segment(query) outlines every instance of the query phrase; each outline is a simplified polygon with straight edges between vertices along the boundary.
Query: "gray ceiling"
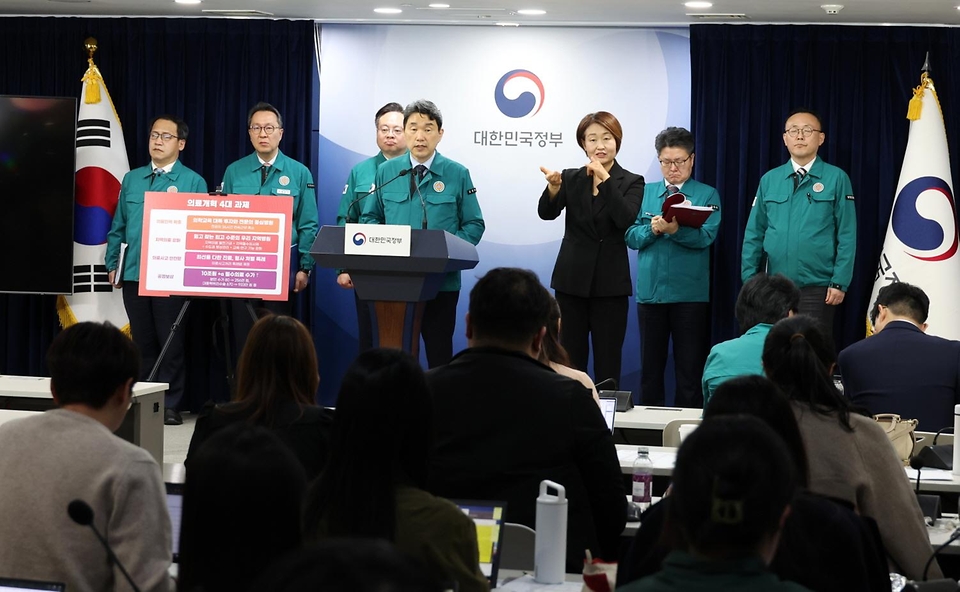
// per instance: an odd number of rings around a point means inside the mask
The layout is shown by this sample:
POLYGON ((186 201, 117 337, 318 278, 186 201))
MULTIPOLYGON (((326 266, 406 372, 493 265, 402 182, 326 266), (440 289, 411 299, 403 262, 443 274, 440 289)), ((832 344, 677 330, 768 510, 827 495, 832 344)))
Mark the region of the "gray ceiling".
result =
POLYGON ((171 0, 0 0, 0 15, 176 16, 187 17, 224 16, 210 11, 255 11, 251 16, 318 20, 324 22, 485 25, 494 26, 496 22, 507 21, 526 26, 643 26, 656 25, 683 26, 701 22, 892 24, 960 25, 960 0, 839 0, 845 7, 835 15, 828 15, 821 6, 832 0, 713 0, 713 8, 696 10, 686 8, 681 0, 442 0, 451 5, 450 9, 432 9, 427 6, 432 0, 208 0, 192 5, 178 4, 171 0), (373 12, 376 7, 403 8, 400 15, 380 15, 373 12), (521 16, 514 11, 530 8, 547 10, 543 16, 521 16))

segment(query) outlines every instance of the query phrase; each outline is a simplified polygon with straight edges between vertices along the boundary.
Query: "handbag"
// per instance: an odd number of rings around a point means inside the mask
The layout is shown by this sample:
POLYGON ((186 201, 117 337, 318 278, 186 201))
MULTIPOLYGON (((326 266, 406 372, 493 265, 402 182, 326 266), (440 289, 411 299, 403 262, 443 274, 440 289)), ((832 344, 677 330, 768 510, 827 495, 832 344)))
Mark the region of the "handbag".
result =
POLYGON ((894 414, 878 414, 873 416, 878 424, 884 431, 891 442, 900 460, 905 464, 909 463, 910 459, 912 455, 915 442, 914 433, 918 424, 918 420, 914 419, 904 420, 900 415, 894 414))

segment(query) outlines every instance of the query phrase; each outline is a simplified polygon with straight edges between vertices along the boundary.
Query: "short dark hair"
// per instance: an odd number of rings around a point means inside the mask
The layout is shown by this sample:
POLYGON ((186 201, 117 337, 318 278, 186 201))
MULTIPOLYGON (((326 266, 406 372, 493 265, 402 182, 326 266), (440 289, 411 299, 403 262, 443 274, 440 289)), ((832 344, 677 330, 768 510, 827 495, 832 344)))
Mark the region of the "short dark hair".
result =
POLYGON ((929 313, 929 298, 921 288, 904 282, 895 282, 882 287, 879 291, 871 313, 871 322, 875 323, 879 305, 889 308, 895 315, 908 317, 920 324, 925 323, 929 313))
POLYGON ((243 590, 276 559, 301 546, 300 510, 307 484, 304 469, 289 446, 269 429, 240 422, 216 431, 191 456, 184 487, 180 543, 179 583, 183 590, 243 590))
POLYGON ((403 111, 403 122, 405 127, 409 117, 416 113, 426 116, 428 119, 436 122, 438 130, 442 128, 442 116, 440 111, 436 105, 432 102, 424 99, 419 99, 407 105, 403 111))
POLYGON ((586 131, 589 126, 595 123, 609 131, 614 138, 617 152, 619 152, 623 135, 622 126, 615 116, 608 112, 604 111, 599 111, 594 113, 590 113, 584 116, 578 125, 576 135, 579 146, 583 149, 584 145, 586 131))
POLYGON ((283 122, 282 117, 278 109, 269 103, 261 101, 256 104, 249 110, 247 123, 248 127, 251 125, 253 116, 258 112, 265 111, 273 113, 277 119, 279 128, 283 129, 283 122))
POLYGON ((185 121, 174 115, 164 114, 156 117, 152 120, 148 129, 148 132, 152 130, 156 122, 160 120, 166 120, 175 124, 177 128, 177 137, 181 140, 186 140, 189 134, 189 128, 185 121))
POLYGON ((761 272, 749 279, 742 287, 736 302, 735 313, 738 320, 741 333, 745 333, 751 328, 760 323, 773 324, 786 317, 790 311, 797 312, 799 307, 800 291, 792 281, 781 274, 768 275, 761 272))
POLYGON ((100 410, 121 385, 131 379, 137 380, 140 372, 140 353, 133 341, 110 323, 80 322, 65 329, 52 341, 47 353, 47 364, 51 377, 51 386, 57 397, 58 405, 79 404, 100 410))
POLYGON ((823 121, 818 113, 812 109, 804 107, 799 107, 792 110, 787 116, 784 120, 784 128, 787 121, 795 115, 800 114, 808 114, 814 117, 817 121, 819 127, 822 132, 823 125, 822 122, 823 121))
POLYGON ((469 312, 471 325, 475 338, 497 340, 509 343, 520 344, 533 337, 548 323, 550 312, 550 294, 532 271, 516 268, 501 267, 490 270, 476 284, 470 293, 469 312))
POLYGON ((781 517, 795 495, 797 485, 794 467, 784 441, 771 428, 754 416, 723 416, 704 420, 684 441, 678 451, 668 506, 668 521, 678 529, 682 541, 694 552, 712 559, 732 559, 756 555, 760 544, 779 530, 781 517))
POLYGON ((375 126, 379 126, 379 119, 383 116, 389 113, 396 112, 403 114, 404 110, 403 106, 396 102, 391 102, 386 104, 378 110, 375 116, 375 126))
POLYGON ((797 469, 798 482, 803 487, 807 487, 809 472, 809 465, 801 433, 790 402, 781 390, 768 378, 758 375, 746 375, 731 378, 720 384, 703 413, 703 419, 707 420, 715 417, 734 415, 747 415, 757 417, 773 429, 784 441, 797 469))
POLYGON ((658 155, 665 148, 680 148, 685 150, 689 154, 695 153, 695 145, 694 138, 691 132, 681 127, 668 127, 659 133, 655 139, 655 149, 658 155))

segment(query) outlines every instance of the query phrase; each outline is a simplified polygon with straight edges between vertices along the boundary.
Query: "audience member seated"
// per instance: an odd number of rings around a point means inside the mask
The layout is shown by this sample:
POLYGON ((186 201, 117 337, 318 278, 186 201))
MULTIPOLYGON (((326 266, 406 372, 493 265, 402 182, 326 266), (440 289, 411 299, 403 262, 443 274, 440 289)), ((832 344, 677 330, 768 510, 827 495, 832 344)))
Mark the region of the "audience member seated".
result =
MULTIPOLYGON (((808 479, 808 464, 797 422, 790 403, 779 389, 767 378, 755 374, 730 379, 718 387, 713 403, 704 411, 704 422, 721 416, 744 415, 758 417, 782 438, 793 461, 799 488, 783 528, 779 546, 770 568, 780 579, 794 582, 818 592, 870 592, 890 587, 886 557, 875 522, 857 515, 850 505, 806 491, 808 479)), ((670 496, 643 513, 641 526, 618 570, 618 585, 624 584, 659 571, 663 560, 670 550, 660 536, 670 496)))
POLYGON ((209 404, 202 410, 197 420, 186 461, 188 467, 197 448, 216 431, 226 426, 241 422, 270 428, 291 449, 302 464, 309 480, 315 478, 322 470, 327 455, 331 413, 314 403, 319 382, 318 365, 312 337, 307 329, 297 320, 289 316, 269 315, 258 320, 250 332, 238 362, 236 395, 233 402, 217 406, 209 404))
POLYGON ((795 314, 799 307, 800 291, 790 280, 781 274, 771 275, 759 273, 744 284, 737 298, 735 310, 741 334, 738 338, 719 343, 712 348, 705 364, 702 381, 704 408, 708 405, 718 386, 730 378, 749 374, 762 375, 761 355, 765 338, 773 324, 781 319, 795 314))
POLYGON ((430 393, 421 368, 412 356, 399 350, 373 349, 362 353, 349 368, 341 384, 333 427, 332 454, 325 470, 311 488, 304 510, 304 531, 308 540, 314 541, 338 537, 367 537, 391 541, 403 552, 425 565, 434 578, 464 592, 487 591, 489 586, 479 567, 479 554, 475 524, 454 504, 424 491, 432 442, 433 422, 430 393))
POLYGON ((449 498, 500 500, 507 501, 506 520, 535 528, 535 504, 541 480, 548 479, 564 485, 569 502, 567 537, 567 571, 581 573, 585 549, 590 549, 594 556, 616 561, 620 536, 626 520, 626 493, 612 436, 589 390, 538 361, 550 315, 550 295, 532 271, 509 268, 499 268, 489 271, 471 290, 466 327, 469 348, 456 355, 448 365, 430 370, 426 376, 432 390, 436 437, 430 470, 430 491, 449 498))
MULTIPOLYGON (((849 401, 837 391, 831 378, 835 360, 832 342, 825 338, 816 319, 802 315, 781 320, 771 330, 764 344, 763 363, 767 376, 782 389, 793 404, 809 461, 811 491, 853 504, 857 512, 876 521, 891 563, 891 569, 911 579, 921 579, 925 565, 932 552, 924 520, 915 495, 904 473, 903 466, 887 436, 873 419, 852 412, 849 401)), ((934 562, 930 569, 930 578, 941 578, 939 566, 934 562)))
POLYGON ((109 323, 80 322, 62 331, 53 341, 47 354, 53 398, 59 408, 28 418, 10 421, 0 427, 0 577, 60 582, 71 592, 131 591, 121 571, 109 562, 105 551, 89 528, 71 521, 66 508, 74 500, 83 500, 93 510, 93 525, 102 534, 141 591, 168 591, 174 586, 167 572, 171 562, 171 530, 160 467, 148 452, 114 435, 131 404, 133 382, 139 374, 140 356, 134 343, 109 323))
POLYGON ((930 301, 921 288, 899 282, 880 288, 871 315, 876 334, 844 349, 838 358, 845 394, 853 404, 867 409, 871 414, 896 413, 906 418, 919 420, 919 430, 935 432, 945 427, 953 427, 954 407, 960 402, 960 342, 925 334, 930 301))
POLYGON ((595 400, 599 403, 599 396, 595 384, 587 373, 571 367, 569 355, 560 342, 561 320, 561 311, 555 298, 551 297, 550 308, 550 314, 539 357, 539 361, 549 366, 557 373, 578 381, 591 391, 595 400))
POLYGON ((266 428, 239 423, 218 431, 196 450, 185 479, 179 555, 178 589, 182 592, 237 592, 256 589, 247 587, 275 560, 301 545, 300 510, 307 484, 304 470, 292 452, 278 437, 266 428))
POLYGON ((789 515, 797 481, 796 471, 786 444, 773 430, 757 418, 746 416, 733 416, 706 420, 685 439, 678 452, 671 493, 666 511, 667 537, 673 540, 675 549, 665 558, 661 572, 619 588, 627 592, 684 591, 790 592, 808 590, 797 583, 781 581, 767 568, 776 553, 782 526, 789 515))
POLYGON ((287 592, 321 591, 326 592, 441 592, 445 589, 438 583, 432 580, 423 566, 385 540, 352 538, 334 538, 314 544, 293 552, 282 558, 269 567, 251 589, 256 591, 287 592))

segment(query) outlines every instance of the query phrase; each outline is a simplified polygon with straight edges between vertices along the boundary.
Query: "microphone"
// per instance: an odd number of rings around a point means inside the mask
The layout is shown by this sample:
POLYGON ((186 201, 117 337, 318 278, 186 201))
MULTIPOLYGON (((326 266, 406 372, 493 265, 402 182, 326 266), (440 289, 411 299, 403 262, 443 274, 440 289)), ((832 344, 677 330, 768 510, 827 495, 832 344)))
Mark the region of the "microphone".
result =
POLYGON ((924 460, 917 456, 911 457, 910 463, 911 468, 917 471, 916 486, 916 493, 919 494, 920 492, 921 470, 924 466, 924 460))
MULTIPOLYGON (((356 204, 377 191, 377 190, 387 186, 396 180, 411 173, 414 168, 409 168, 401 171, 394 177, 389 180, 378 187, 376 186, 369 191, 358 197, 350 202, 347 208, 346 222, 351 222, 351 210, 356 204)), ((359 217, 354 221, 359 221, 359 217)))
POLYGON ((93 523, 94 515, 93 509, 83 500, 76 499, 70 502, 67 509, 70 517, 77 524, 83 526, 89 526, 106 551, 109 561, 115 563, 128 583, 135 592, 141 592, 125 568, 116 556, 106 540, 97 529, 93 523))
POLYGON ((928 560, 924 568, 922 580, 927 582, 927 577, 930 566, 939 553, 953 542, 960 538, 960 528, 959 528, 953 532, 946 542, 937 547, 928 560))
POLYGON ((607 386, 612 386, 612 390, 616 391, 618 387, 618 383, 616 379, 611 377, 603 380, 595 384, 595 388, 599 391, 603 389, 601 388, 607 386))

